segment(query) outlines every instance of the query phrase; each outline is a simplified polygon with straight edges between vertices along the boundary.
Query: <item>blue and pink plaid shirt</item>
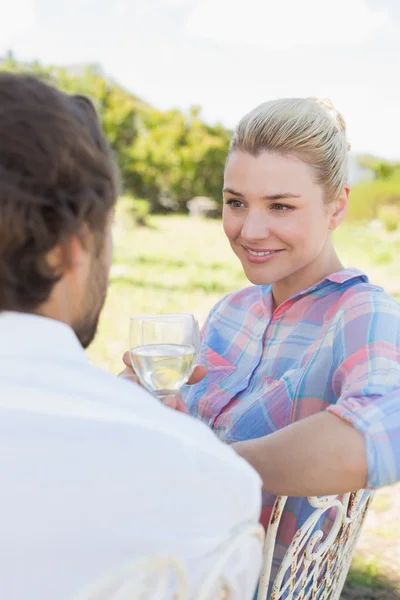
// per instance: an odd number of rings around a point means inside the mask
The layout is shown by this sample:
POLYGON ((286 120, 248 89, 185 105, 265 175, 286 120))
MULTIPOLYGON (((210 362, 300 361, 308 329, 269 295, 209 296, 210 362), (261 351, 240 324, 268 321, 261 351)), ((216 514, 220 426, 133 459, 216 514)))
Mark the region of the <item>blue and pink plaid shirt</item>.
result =
MULTIPOLYGON (((294 422, 324 410, 328 410, 349 422, 365 436, 369 472, 368 487, 375 488, 400 480, 400 305, 380 288, 369 284, 367 276, 355 269, 347 269, 334 274, 307 290, 300 292, 273 310, 271 286, 253 286, 227 296, 213 308, 202 331, 202 363, 208 367, 208 375, 203 381, 188 390, 186 401, 190 414, 204 421, 227 443, 265 436, 294 422)), ((281 559, 296 529, 303 524, 310 513, 310 508, 306 499, 292 498, 288 502, 281 524, 277 562, 281 559)), ((262 523, 267 526, 275 497, 264 493, 262 523)))

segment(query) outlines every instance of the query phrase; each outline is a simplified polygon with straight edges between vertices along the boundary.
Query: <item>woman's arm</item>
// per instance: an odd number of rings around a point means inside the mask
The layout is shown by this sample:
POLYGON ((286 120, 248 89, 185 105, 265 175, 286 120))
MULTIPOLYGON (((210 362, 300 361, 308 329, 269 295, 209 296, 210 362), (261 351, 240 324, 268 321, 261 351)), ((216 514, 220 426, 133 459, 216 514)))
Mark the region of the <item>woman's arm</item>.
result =
POLYGON ((302 496, 339 494, 366 487, 373 489, 400 481, 400 306, 382 292, 360 294, 345 306, 337 323, 333 346, 334 370, 331 385, 338 399, 337 403, 329 406, 326 411, 295 423, 266 437, 251 441, 234 444, 236 451, 253 465, 262 477, 265 490, 276 495, 302 496))
POLYGON ((368 471, 365 442, 363 435, 341 418, 327 412, 323 412, 288 426, 266 437, 247 441, 234 443, 232 447, 257 470, 262 479, 264 490, 275 495, 301 496, 334 495, 363 488, 367 485, 368 471))

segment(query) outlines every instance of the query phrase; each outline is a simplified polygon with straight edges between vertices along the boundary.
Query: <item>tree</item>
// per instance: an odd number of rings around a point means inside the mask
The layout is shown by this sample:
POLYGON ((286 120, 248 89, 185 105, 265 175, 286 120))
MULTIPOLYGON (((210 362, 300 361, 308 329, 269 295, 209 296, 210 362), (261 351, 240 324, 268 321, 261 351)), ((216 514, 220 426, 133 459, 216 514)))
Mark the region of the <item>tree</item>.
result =
POLYGON ((360 167, 367 169, 373 172, 375 180, 385 180, 390 178, 393 174, 396 169, 396 164, 378 158, 371 155, 363 155, 359 157, 357 161, 360 167))
POLYGON ((220 201, 224 163, 229 147, 230 134, 222 125, 209 126, 200 119, 200 106, 192 106, 186 115, 177 110, 160 111, 148 105, 109 78, 105 77, 99 65, 77 65, 70 67, 44 67, 36 61, 30 65, 18 64, 11 52, 1 68, 17 72, 31 72, 68 93, 88 95, 95 104, 107 136, 111 144, 121 171, 126 193, 150 200, 153 211, 164 210, 186 210, 186 202, 194 196, 208 196, 220 201))

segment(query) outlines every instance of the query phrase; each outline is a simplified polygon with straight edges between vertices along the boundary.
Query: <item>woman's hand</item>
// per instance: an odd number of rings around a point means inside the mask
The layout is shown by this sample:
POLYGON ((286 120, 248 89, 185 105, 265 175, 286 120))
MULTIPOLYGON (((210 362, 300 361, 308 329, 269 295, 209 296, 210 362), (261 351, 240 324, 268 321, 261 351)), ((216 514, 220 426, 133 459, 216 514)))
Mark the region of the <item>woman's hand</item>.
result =
MULTIPOLYGON (((141 385, 137 376, 132 366, 128 350, 123 356, 124 369, 118 376, 137 384, 141 385)), ((177 395, 166 396, 163 400, 164 405, 179 412, 188 413, 187 408, 180 393, 175 394, 177 395)), ((207 373, 207 368, 204 366, 196 366, 188 382, 189 385, 193 385, 203 380, 207 373)))

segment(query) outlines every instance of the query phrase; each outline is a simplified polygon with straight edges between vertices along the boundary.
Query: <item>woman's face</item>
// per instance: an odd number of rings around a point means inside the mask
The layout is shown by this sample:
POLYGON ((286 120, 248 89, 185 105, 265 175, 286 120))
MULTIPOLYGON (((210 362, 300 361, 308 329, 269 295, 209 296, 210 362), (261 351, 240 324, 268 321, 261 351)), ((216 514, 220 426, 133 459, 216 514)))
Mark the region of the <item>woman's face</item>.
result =
POLYGON ((247 277, 253 284, 263 285, 267 284, 288 283, 289 295, 318 282, 321 272, 329 268, 327 263, 336 257, 331 240, 331 233, 342 220, 346 211, 349 191, 346 186, 337 202, 325 204, 323 187, 315 183, 311 169, 307 164, 292 156, 285 156, 272 152, 263 152, 256 157, 244 152, 234 151, 227 160, 224 180, 224 202, 223 215, 224 229, 233 250, 240 260, 247 277))

